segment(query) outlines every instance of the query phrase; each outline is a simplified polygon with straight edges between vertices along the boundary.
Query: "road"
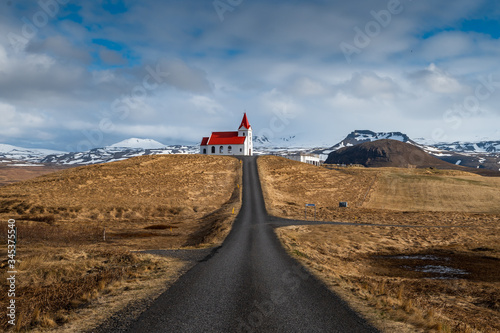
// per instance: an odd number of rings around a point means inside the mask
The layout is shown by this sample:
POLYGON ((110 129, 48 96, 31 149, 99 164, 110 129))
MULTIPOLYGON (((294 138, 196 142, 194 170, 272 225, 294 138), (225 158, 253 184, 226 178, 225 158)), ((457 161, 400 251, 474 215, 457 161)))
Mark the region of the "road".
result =
MULTIPOLYGON (((256 157, 244 157, 243 162, 243 201, 241 210, 236 219, 232 230, 222 245, 203 261, 197 264, 154 302, 152 306, 131 325, 128 332, 378 332, 362 319, 340 299, 315 278, 309 274, 293 259, 283 249, 269 224, 256 165, 256 157)), ((277 218, 273 218, 273 223, 277 222, 277 218)))

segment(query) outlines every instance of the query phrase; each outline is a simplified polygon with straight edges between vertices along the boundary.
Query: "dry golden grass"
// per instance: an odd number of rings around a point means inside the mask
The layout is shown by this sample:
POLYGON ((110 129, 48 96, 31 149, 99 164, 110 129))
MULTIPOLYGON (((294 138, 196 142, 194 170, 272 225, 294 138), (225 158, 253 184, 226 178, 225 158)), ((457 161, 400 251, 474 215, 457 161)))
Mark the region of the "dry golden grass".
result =
MULTIPOLYGON (((15 219, 19 235, 17 251, 18 267, 17 304, 19 304, 16 330, 53 329, 64 325, 66 331, 81 331, 91 329, 132 300, 156 295, 174 281, 187 265, 177 260, 130 253, 137 250, 169 248, 211 246, 220 244, 228 233, 241 204, 241 189, 236 185, 241 183, 241 164, 236 158, 193 155, 169 155, 165 156, 145 156, 114 163, 69 169, 0 188, 0 219, 4 221, 0 226, 0 241, 6 243, 8 219, 15 219)), ((7 329, 4 313, 0 314, 1 328, 7 329)), ((0 306, 4 306, 8 300, 6 294, 0 296, 0 306)), ((6 248, 0 250, 0 255, 7 259, 6 248)))
MULTIPOLYGON (((57 322, 57 317, 63 315, 65 320, 56 327, 50 330, 56 332, 78 332, 89 331, 101 324, 115 313, 123 309, 131 303, 144 298, 148 298, 155 299, 177 280, 179 276, 187 270, 192 265, 175 259, 143 254, 135 254, 141 262, 141 267, 133 270, 132 274, 121 279, 107 284, 100 281, 96 288, 98 292, 95 297, 85 297, 81 300, 86 302, 71 311, 59 311, 55 317, 57 322)), ((44 330, 41 326, 35 332, 44 330)))
MULTIPOLYGON (((59 231, 92 228, 96 236, 95 241, 102 240, 105 227, 108 240, 117 245, 130 245, 141 249, 179 247, 187 244, 194 245, 191 236, 195 234, 199 237, 200 226, 206 227, 208 233, 212 225, 216 221, 224 224, 224 232, 228 232, 233 208, 239 210, 239 191, 236 185, 241 182, 241 169, 239 161, 235 158, 194 155, 164 155, 160 156, 143 156, 124 161, 71 169, 0 188, 0 218, 18 220, 20 234, 34 225, 42 225, 47 229, 53 229, 45 235, 54 238, 59 236, 59 231), (166 229, 145 229, 153 225, 169 225, 166 229), (210 216, 218 212, 217 221, 210 216)), ((28 234, 24 239, 28 244, 32 242, 28 234)), ((44 237, 32 241, 40 242, 44 237)))
POLYGON ((495 332, 500 330, 500 324, 497 319, 500 308, 500 226, 486 226, 475 228, 412 228, 365 226, 291 226, 278 229, 277 233, 287 250, 336 292, 340 294, 386 332, 393 331, 386 319, 403 321, 428 331, 438 330, 439 325, 452 327, 454 332, 466 332, 470 329, 480 332, 495 332), (440 279, 440 275, 426 274, 408 268, 432 264, 461 269, 469 274, 462 276, 451 276, 447 279, 440 279), (401 255, 410 256, 434 256, 447 259, 436 263, 431 261, 390 259, 401 255), (378 310, 373 312, 367 305, 378 310))
POLYGON ((144 156, 119 162, 76 168, 40 177, 1 188, 0 193, 2 200, 2 213, 11 213, 37 215, 54 214, 58 220, 87 221, 98 218, 119 219, 149 217, 164 217, 164 215, 177 215, 182 212, 194 215, 202 215, 217 209, 230 198, 236 179, 236 171, 239 166, 237 159, 226 157, 216 157, 196 155, 163 155, 159 156, 144 156))
POLYGON ((266 208, 270 214, 285 217, 304 217, 304 204, 309 203, 314 203, 320 208, 337 208, 339 201, 348 201, 351 206, 361 206, 376 178, 376 174, 372 172, 363 172, 353 168, 348 169, 344 172, 318 167, 274 156, 263 156, 258 159, 258 164, 264 195, 266 199, 266 208))
POLYGON ((496 204, 500 201, 500 177, 484 177, 477 175, 454 171, 430 170, 415 169, 411 170, 399 169, 391 169, 389 170, 380 170, 374 187, 370 194, 369 200, 362 206, 368 208, 381 208, 405 211, 437 211, 483 213, 500 213, 500 205, 496 204))
POLYGON ((259 170, 262 180, 268 211, 282 217, 303 219, 305 203, 316 203, 318 207, 318 220, 370 223, 374 225, 341 226, 337 225, 297 226, 278 228, 277 233, 286 249, 331 288, 338 293, 383 331, 496 332, 500 330, 498 319, 500 308, 500 217, 498 209, 500 183, 498 178, 489 178, 456 171, 384 168, 378 169, 350 168, 338 170, 328 170, 274 157, 259 158, 259 170), (464 275, 442 275, 422 272, 422 267, 434 264, 428 259, 438 257, 434 266, 442 266, 465 271, 464 275), (338 201, 349 201, 350 208, 338 208, 338 201), (406 260, 397 259, 402 255, 411 256, 406 260), (401 321, 411 326, 404 326, 394 321, 401 321), (409 229, 403 225, 416 226, 409 229), (447 228, 434 228, 439 225, 447 228))
MULTIPOLYGON (((102 316, 102 308, 92 313, 82 313, 97 299, 103 300, 124 292, 124 285, 142 290, 149 297, 152 291, 147 281, 154 277, 162 281, 164 287, 167 280, 178 276, 178 272, 184 268, 185 264, 177 260, 142 254, 135 254, 122 250, 102 250, 95 246, 77 246, 73 247, 44 249, 44 253, 24 256, 18 261, 16 291, 17 297, 17 330, 48 329, 53 329, 71 321, 72 327, 84 325, 89 328, 100 323, 106 318, 102 316), (152 276, 158 272, 162 272, 162 276, 152 276), (84 319, 75 325, 75 319, 84 319)), ((113 305, 115 312, 127 304, 122 302, 113 305)), ((4 312, 0 316, 2 323, 6 323, 6 318, 4 312)), ((6 301, 3 294, 1 301, 3 307, 6 301)), ((1 278, 5 279, 7 274, 3 273, 1 278)), ((6 329, 8 325, 2 324, 2 328, 6 329)), ((154 285, 156 289, 163 286, 154 285)), ((109 310, 105 312, 109 315, 109 310)), ((77 330, 81 331, 82 327, 77 330)))
POLYGON ((55 172, 70 168, 66 166, 45 165, 43 166, 27 166, 19 167, 13 166, 9 163, 0 163, 0 186, 6 185, 34 178, 43 175, 55 172))
POLYGON ((328 221, 400 224, 428 224, 433 225, 438 221, 443 224, 450 222, 462 225, 476 225, 485 219, 495 221, 500 220, 500 177, 484 177, 460 171, 446 170, 384 168, 347 168, 331 170, 272 156, 259 157, 259 170, 262 180, 267 209, 270 214, 286 218, 304 219, 304 204, 315 203, 317 207, 317 220, 328 221), (348 201, 348 209, 338 207, 339 201, 348 201))

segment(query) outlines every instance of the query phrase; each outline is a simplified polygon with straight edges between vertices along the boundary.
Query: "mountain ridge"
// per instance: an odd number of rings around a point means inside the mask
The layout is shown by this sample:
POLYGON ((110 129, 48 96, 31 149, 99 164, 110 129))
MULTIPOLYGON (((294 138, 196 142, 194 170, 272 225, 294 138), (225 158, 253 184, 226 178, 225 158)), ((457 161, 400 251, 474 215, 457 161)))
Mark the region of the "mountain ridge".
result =
MULTIPOLYGON (((324 161, 331 152, 345 147, 354 146, 366 142, 371 142, 383 139, 390 139, 411 144, 444 161, 453 164, 478 168, 484 168, 496 170, 500 170, 500 141, 460 142, 430 144, 423 139, 412 139, 407 135, 401 132, 376 132, 368 130, 355 130, 348 134, 343 140, 328 148, 320 148, 304 143, 300 134, 271 139, 264 136, 253 136, 255 154, 274 154, 285 155, 298 152, 320 154, 324 161)), ((0 159, 38 163, 69 165, 83 165, 112 162, 142 155, 169 154, 194 154, 199 153, 199 145, 167 145, 152 139, 129 138, 106 147, 96 148, 83 152, 63 152, 51 150, 30 148, 23 148, 5 144, 0 144, 0 159)))
POLYGON ((409 142, 404 142, 392 139, 380 139, 378 140, 368 141, 355 145, 341 148, 330 153, 325 163, 330 164, 358 164, 367 167, 415 167, 419 168, 426 167, 457 168, 457 166, 449 163, 429 154, 419 147, 409 142))
POLYGON ((168 146, 164 144, 152 139, 129 138, 129 139, 124 140, 106 147, 107 148, 122 148, 143 149, 159 149, 167 147, 168 146))
POLYGON ((413 144, 417 144, 412 140, 405 134, 401 132, 375 132, 368 130, 355 130, 347 135, 344 139, 329 149, 336 150, 341 148, 355 145, 360 144, 366 142, 371 142, 383 139, 390 139, 402 142, 409 142, 413 144))

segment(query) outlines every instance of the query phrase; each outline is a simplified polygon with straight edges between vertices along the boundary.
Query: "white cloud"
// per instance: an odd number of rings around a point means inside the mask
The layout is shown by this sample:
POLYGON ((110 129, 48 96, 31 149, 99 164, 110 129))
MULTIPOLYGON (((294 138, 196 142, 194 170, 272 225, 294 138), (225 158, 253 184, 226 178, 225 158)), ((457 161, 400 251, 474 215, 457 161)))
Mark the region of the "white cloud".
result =
POLYGON ((116 77, 115 73, 111 70, 103 70, 101 71, 94 71, 92 72, 93 82, 96 84, 108 83, 113 82, 116 78, 116 77))
MULTIPOLYGON (((497 14, 484 12, 484 1, 457 0, 453 6, 443 2, 403 1, 404 11, 396 16, 349 65, 338 48, 341 41, 352 42, 355 26, 363 28, 373 18, 369 12, 386 9, 388 1, 325 2, 255 1, 241 3, 221 24, 211 2, 199 3, 194 11, 192 2, 131 1, 129 11, 115 16, 103 10, 100 2, 76 2, 78 6, 61 7, 60 17, 51 20, 31 41, 26 51, 14 54, 4 34, 0 35, 0 109, 0 118, 17 122, 15 127, 4 128, 11 137, 41 137, 50 132, 68 142, 81 140, 80 126, 92 129, 110 112, 112 103, 132 94, 148 74, 147 65, 170 74, 159 87, 147 93, 143 100, 130 107, 130 117, 116 120, 117 130, 104 138, 103 144, 120 137, 155 135, 157 140, 168 143, 164 138, 190 139, 213 130, 229 128, 240 121, 242 112, 246 109, 256 129, 269 127, 270 120, 280 111, 294 117, 282 132, 304 131, 317 138, 331 138, 332 133, 347 133, 356 128, 424 132, 432 127, 441 126, 443 112, 472 92, 480 76, 494 75, 496 81, 500 81, 498 65, 500 42, 486 34, 459 31, 462 20, 497 14), (124 51, 115 52, 97 45, 95 38, 119 45, 124 51), (73 11, 82 17, 82 24, 62 18, 73 11)), ((23 16, 31 17, 37 4, 32 4, 28 11, 19 6, 10 6, 0 13, 0 30, 21 33, 23 16)), ((486 101, 481 101, 481 106, 487 112, 464 126, 462 133, 479 132, 490 125, 492 117, 498 112, 499 89, 486 101)))
POLYGON ((52 36, 42 40, 35 40, 28 44, 25 52, 32 53, 42 54, 47 53, 66 62, 80 62, 84 64, 90 63, 91 57, 88 50, 83 50, 80 45, 80 48, 70 42, 67 38, 57 35, 59 36, 52 36))
POLYGON ((476 47, 477 47, 472 34, 450 31, 452 32, 446 32, 440 33, 427 39, 422 42, 423 46, 422 47, 421 53, 424 58, 429 61, 434 61, 441 59, 463 56, 474 52, 476 47))
POLYGON ((207 74, 202 70, 196 67, 190 66, 180 59, 168 60, 163 59, 158 63, 162 71, 170 74, 166 79, 166 82, 170 85, 180 90, 196 93, 206 93, 211 92, 212 88, 211 84, 207 78, 207 74))
POLYGON ((193 106, 198 110, 201 112, 205 112, 209 114, 218 114, 222 112, 223 112, 223 107, 217 102, 211 98, 206 96, 196 95, 191 97, 190 101, 193 106))
POLYGON ((8 62, 7 53, 5 49, 4 49, 2 45, 0 45, 0 71, 5 70, 7 66, 8 62))
POLYGON ((277 114, 284 114, 291 118, 295 118, 301 112, 301 108, 299 104, 295 102, 294 98, 275 88, 267 92, 264 92, 260 97, 260 103, 263 107, 264 113, 268 118, 276 115, 277 114))
POLYGON ((167 125, 160 124, 148 125, 135 125, 132 124, 128 125, 118 125, 115 132, 125 137, 133 137, 150 138, 154 137, 159 138, 165 138, 170 139, 174 138, 183 140, 188 141, 196 142, 201 139, 200 134, 195 128, 187 126, 167 125))
POLYGON ((13 119, 15 118, 16 114, 16 108, 15 106, 0 102, 0 114, 2 118, 2 122, 4 125, 9 124, 10 124, 13 119))
POLYGON ((23 139, 29 136, 30 138, 40 140, 52 140, 56 135, 49 128, 53 128, 53 125, 49 119, 41 112, 37 110, 32 110, 20 112, 15 106, 6 103, 0 102, 0 117, 2 120, 0 123, 0 141, 9 143, 8 138, 16 138, 23 139))
POLYGON ((465 87, 462 86, 459 81, 450 74, 439 68, 432 62, 426 69, 415 72, 410 74, 410 78, 418 85, 420 89, 426 89, 439 94, 459 94, 465 92, 465 87))
POLYGON ((308 77, 302 77, 295 80, 292 84, 291 89, 291 93, 301 96, 315 96, 324 95, 328 93, 329 89, 321 82, 312 79, 308 77))
POLYGON ((341 85, 340 89, 346 93, 357 98, 366 99, 378 99, 382 100, 387 99, 395 99, 401 92, 400 88, 391 77, 381 77, 375 73, 371 72, 364 72, 362 73, 354 73, 350 80, 341 85))

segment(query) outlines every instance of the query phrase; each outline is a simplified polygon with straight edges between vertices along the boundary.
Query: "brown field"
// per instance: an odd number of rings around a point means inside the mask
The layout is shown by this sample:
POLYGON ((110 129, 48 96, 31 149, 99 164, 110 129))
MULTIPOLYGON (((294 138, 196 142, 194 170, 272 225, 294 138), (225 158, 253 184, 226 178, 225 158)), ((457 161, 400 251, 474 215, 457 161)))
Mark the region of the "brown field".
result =
POLYGON ((10 165, 16 163, 0 163, 0 186, 2 186, 34 178, 43 175, 70 168, 66 166, 42 165, 44 166, 25 166, 21 167, 15 166, 10 165))
POLYGON ((500 308, 500 179, 475 175, 458 171, 383 168, 377 169, 353 168, 330 170, 274 157, 259 158, 259 168, 269 213, 282 217, 304 219, 304 203, 317 203, 318 220, 353 222, 352 226, 338 225, 292 226, 277 229, 277 234, 289 252, 383 331, 498 332, 500 328, 499 316, 500 308), (338 201, 348 201, 350 208, 338 208, 338 201))
MULTIPOLYGON (((18 269, 16 290, 18 309, 17 330, 50 329, 61 328, 68 331, 80 331, 90 329, 132 301, 140 298, 156 296, 178 277, 190 264, 179 260, 132 252, 137 250, 205 247, 217 245, 225 238, 240 207, 241 165, 235 158, 192 155, 168 155, 164 156, 143 156, 119 162, 70 169, 46 175, 0 188, 1 243, 6 243, 7 219, 15 219, 19 235, 17 250, 18 269)), ((4 282, 7 255, 5 246, 0 252, 2 258, 2 278, 4 282)), ((2 329, 7 329, 5 313, 1 312, 2 329)), ((0 306, 4 306, 7 300, 5 292, 0 299, 0 306)))

